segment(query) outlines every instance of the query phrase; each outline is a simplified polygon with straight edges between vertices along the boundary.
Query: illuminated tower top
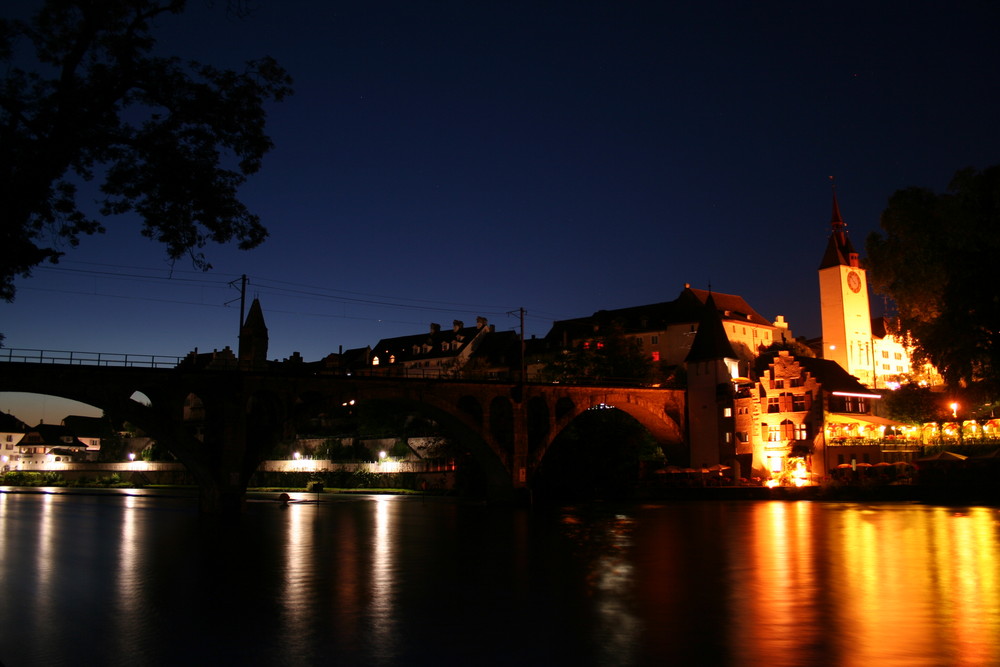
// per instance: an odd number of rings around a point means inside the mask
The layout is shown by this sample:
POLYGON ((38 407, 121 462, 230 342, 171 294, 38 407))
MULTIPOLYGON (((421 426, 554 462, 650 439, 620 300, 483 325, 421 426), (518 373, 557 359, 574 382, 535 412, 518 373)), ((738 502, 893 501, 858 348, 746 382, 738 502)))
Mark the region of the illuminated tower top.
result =
POLYGON ((823 256, 819 269, 828 268, 834 266, 844 266, 859 267, 859 257, 850 240, 847 233, 847 226, 841 216, 834 186, 833 191, 831 225, 831 234, 826 251, 823 256))

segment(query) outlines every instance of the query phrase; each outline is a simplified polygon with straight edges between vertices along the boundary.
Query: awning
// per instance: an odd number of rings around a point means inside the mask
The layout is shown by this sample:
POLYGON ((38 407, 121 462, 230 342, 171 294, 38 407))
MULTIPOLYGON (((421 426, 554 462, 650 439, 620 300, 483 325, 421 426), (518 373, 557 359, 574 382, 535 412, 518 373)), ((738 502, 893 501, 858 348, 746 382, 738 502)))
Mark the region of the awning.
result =
POLYGON ((838 413, 828 415, 827 420, 828 425, 837 423, 850 424, 857 424, 871 426, 880 426, 901 428, 906 426, 906 424, 888 419, 871 415, 847 415, 838 413))

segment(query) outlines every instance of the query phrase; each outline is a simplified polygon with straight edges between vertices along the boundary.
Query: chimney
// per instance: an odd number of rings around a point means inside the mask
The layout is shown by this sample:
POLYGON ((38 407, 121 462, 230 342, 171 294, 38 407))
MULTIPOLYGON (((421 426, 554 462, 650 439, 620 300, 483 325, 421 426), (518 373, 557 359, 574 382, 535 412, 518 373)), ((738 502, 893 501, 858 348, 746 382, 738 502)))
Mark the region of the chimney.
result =
POLYGON ((487 325, 487 318, 479 316, 476 319, 476 325, 477 329, 480 329, 487 325))
POLYGON ((456 333, 457 332, 463 328, 464 328, 464 323, 460 320, 454 320, 453 323, 453 329, 456 333))
POLYGON ((433 335, 440 332, 440 324, 436 323, 431 323, 430 326, 430 331, 433 335))

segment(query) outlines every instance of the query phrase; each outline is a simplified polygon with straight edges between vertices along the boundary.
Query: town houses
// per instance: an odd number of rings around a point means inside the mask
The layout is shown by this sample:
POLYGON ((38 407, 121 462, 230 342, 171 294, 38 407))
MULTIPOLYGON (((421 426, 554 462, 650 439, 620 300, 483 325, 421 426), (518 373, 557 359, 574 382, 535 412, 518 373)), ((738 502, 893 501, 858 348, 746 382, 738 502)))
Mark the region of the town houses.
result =
MULTIPOLYGON (((883 393, 903 379, 914 379, 928 369, 913 369, 907 348, 893 336, 885 319, 871 317, 866 273, 848 235, 834 192, 829 240, 818 267, 822 338, 796 338, 785 317, 765 318, 739 295, 684 284, 672 300, 612 310, 555 322, 545 337, 525 340, 515 331, 499 331, 484 317, 476 317, 474 326, 455 319, 448 328, 432 322, 424 332, 379 340, 374 346, 335 353, 318 362, 304 362, 297 354, 283 363, 309 363, 326 370, 375 376, 497 381, 622 383, 683 388, 687 391, 686 433, 689 441, 686 459, 667 462, 683 466, 733 466, 743 475, 794 484, 825 476, 837 466, 890 463, 913 456, 919 431, 885 418, 878 406, 883 393)), ((94 425, 71 419, 60 426, 27 427, 8 414, 1 424, 6 468, 36 457, 76 460, 94 457, 100 446, 93 438, 94 425)), ((241 331, 239 358, 229 350, 190 355, 181 363, 202 367, 266 368, 267 332, 260 303, 255 299, 241 331)))

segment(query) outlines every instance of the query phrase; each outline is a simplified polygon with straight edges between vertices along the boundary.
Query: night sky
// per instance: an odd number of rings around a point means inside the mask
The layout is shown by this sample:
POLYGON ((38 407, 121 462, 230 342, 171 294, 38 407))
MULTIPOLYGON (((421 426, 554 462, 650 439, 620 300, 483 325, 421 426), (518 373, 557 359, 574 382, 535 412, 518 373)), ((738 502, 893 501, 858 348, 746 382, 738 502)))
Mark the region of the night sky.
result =
MULTIPOLYGON (((295 77, 295 95, 270 108, 269 130, 276 147, 244 189, 245 201, 271 231, 268 241, 250 253, 216 245, 204 249, 215 269, 201 274, 185 261, 168 264, 162 247, 140 236, 134 219, 110 219, 106 236, 87 238, 60 263, 19 281, 16 303, 0 303, 0 327, 7 347, 171 355, 236 345, 240 293, 228 284, 248 274, 248 298, 260 297, 270 334, 270 358, 283 359, 298 350, 306 360, 451 322, 485 316, 499 331, 518 328, 517 308, 527 309, 526 334, 544 336, 555 320, 676 298, 684 285, 741 295, 769 320, 783 314, 796 335, 820 335, 817 269, 829 231, 832 174, 851 238, 860 250, 893 191, 913 184, 943 191, 956 169, 1000 164, 1000 8, 994 0, 948 2, 316 2, 260 0, 249 19, 228 18, 222 1, 191 0, 187 13, 159 21, 162 51, 238 69, 245 60, 271 54, 295 77)), ((0 407, 33 424, 39 418, 11 397, 0 395, 0 407)), ((24 16, 35 3, 15 2, 0 12, 24 16)), ((46 422, 63 418, 49 400, 46 422)))

